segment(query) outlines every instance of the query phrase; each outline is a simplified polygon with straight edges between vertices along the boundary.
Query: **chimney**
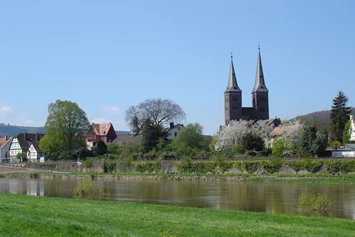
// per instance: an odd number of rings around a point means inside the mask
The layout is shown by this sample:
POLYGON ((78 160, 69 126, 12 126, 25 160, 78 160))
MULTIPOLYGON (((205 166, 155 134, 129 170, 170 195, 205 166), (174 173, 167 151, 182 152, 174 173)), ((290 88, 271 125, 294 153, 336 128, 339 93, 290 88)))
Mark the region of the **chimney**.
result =
POLYGON ((170 122, 170 129, 173 129, 174 127, 174 122, 170 122))
POLYGON ((26 140, 26 131, 24 134, 24 139, 22 140, 26 140))

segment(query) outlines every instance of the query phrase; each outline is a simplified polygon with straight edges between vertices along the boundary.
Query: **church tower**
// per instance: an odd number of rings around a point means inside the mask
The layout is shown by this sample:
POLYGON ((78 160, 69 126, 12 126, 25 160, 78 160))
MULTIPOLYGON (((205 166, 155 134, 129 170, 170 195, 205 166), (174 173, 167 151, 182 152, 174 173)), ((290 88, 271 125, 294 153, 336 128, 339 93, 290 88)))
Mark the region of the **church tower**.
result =
POLYGON ((254 87, 252 91, 252 96, 253 108, 255 109, 255 113, 256 119, 260 119, 263 120, 269 119, 269 109, 268 92, 269 92, 265 84, 260 51, 260 47, 257 49, 259 50, 258 55, 256 71, 255 83, 254 87))
POLYGON ((229 76, 227 88, 224 93, 225 105, 225 125, 227 126, 231 120, 240 120, 242 117, 242 92, 241 90, 238 86, 233 63, 233 56, 231 56, 231 63, 229 76))

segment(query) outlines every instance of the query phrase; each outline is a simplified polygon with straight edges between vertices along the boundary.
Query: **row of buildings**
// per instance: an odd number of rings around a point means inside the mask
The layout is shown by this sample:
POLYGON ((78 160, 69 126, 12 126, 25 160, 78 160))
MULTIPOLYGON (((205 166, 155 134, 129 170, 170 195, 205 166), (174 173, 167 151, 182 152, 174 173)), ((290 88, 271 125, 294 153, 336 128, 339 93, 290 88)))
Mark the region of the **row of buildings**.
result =
MULTIPOLYGON (((25 153, 28 162, 37 162, 44 154, 39 146, 40 141, 46 134, 32 133, 20 133, 14 137, 5 136, 0 138, 0 163, 7 162, 18 162, 22 160, 18 156, 19 153, 25 153)), ((111 123, 105 124, 97 124, 93 123, 88 131, 85 135, 86 144, 88 149, 91 149, 97 142, 101 140, 107 143, 113 142, 120 146, 121 146, 125 143, 130 142, 136 140, 140 140, 135 137, 129 134, 117 134, 112 124, 111 123)), ((174 125, 174 123, 170 123, 168 139, 172 139, 176 137, 178 133, 184 126, 181 124, 174 125)))

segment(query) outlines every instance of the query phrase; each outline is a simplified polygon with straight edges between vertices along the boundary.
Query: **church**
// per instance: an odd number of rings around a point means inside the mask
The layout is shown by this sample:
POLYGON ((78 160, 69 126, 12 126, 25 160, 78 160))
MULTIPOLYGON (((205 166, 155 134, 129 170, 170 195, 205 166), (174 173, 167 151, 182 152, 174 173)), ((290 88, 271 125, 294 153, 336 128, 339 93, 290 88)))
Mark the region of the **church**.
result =
POLYGON ((258 49, 258 54, 256 70, 255 83, 252 92, 252 107, 242 107, 242 91, 238 85, 233 63, 233 56, 231 56, 231 62, 227 88, 224 93, 225 105, 225 123, 226 127, 232 120, 265 120, 269 119, 269 111, 268 90, 265 83, 263 71, 260 50, 260 46, 258 49))

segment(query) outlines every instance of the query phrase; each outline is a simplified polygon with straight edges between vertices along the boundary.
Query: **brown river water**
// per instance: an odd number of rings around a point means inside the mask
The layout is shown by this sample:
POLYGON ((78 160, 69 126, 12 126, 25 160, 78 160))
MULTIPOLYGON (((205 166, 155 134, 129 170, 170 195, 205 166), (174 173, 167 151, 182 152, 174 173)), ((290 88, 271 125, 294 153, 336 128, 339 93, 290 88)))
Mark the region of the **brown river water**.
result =
MULTIPOLYGON (((206 180, 208 181, 172 180, 99 180, 95 181, 102 191, 102 198, 106 200, 111 200, 160 204, 227 210, 240 210, 258 212, 276 213, 280 214, 324 216, 355 219, 355 184, 317 184, 283 183, 261 183, 234 181, 226 181, 206 180), (319 193, 326 194, 329 198, 335 202, 335 207, 325 212, 302 212, 297 209, 297 198, 303 193, 319 193)), ((23 194, 37 196, 43 196, 73 198, 73 189, 79 181, 70 179, 65 180, 55 179, 51 180, 29 179, 22 179, 0 178, 0 192, 4 193, 23 194)))

